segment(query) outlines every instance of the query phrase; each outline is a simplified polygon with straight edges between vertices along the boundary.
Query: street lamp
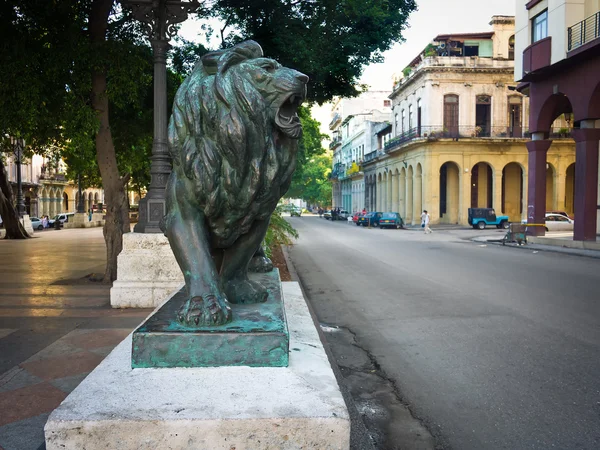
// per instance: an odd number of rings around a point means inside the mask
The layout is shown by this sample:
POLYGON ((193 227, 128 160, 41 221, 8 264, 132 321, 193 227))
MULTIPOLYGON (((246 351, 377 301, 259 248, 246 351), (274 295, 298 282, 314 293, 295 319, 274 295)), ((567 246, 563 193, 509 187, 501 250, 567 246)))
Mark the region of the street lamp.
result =
POLYGON ((76 209, 77 209, 77 213, 85 213, 84 208, 84 204, 82 194, 81 173, 79 170, 78 175, 78 201, 76 209))
POLYGON ((153 49, 154 63, 154 132, 151 161, 151 180, 146 197, 140 200, 139 209, 139 220, 134 228, 134 232, 151 233, 160 233, 159 223, 166 213, 165 189, 168 178, 171 172, 171 161, 168 153, 167 142, 167 129, 168 123, 166 77, 166 58, 169 47, 169 41, 177 32, 175 25, 186 20, 189 12, 197 11, 201 5, 199 1, 163 0, 120 0, 123 7, 131 9, 135 19, 142 22, 153 49))
POLYGON ((23 153, 25 146, 25 142, 23 138, 10 137, 13 152, 17 168, 17 185, 16 204, 18 216, 21 218, 25 215, 25 206, 22 189, 22 181, 21 166, 23 158, 23 153))

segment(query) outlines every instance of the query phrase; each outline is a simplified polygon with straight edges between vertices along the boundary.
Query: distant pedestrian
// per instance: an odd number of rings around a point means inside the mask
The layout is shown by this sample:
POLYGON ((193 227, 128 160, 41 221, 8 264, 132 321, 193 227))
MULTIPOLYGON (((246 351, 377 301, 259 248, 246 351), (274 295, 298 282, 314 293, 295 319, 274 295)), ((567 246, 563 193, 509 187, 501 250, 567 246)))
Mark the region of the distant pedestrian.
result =
POLYGON ((92 219, 92 209, 89 209, 88 214, 88 218, 90 222, 92 219))
POLYGON ((363 217, 367 212, 366 208, 363 208, 362 213, 363 217))
POLYGON ((430 216, 426 210, 423 212, 425 213, 424 224, 424 233, 427 234, 432 233, 432 231, 430 227, 429 228, 430 220, 430 216))
POLYGON ((42 219, 42 225, 44 229, 48 228, 48 220, 47 216, 44 215, 42 219))
POLYGON ((427 211, 424 210, 421 215, 421 228, 425 228, 425 219, 427 215, 427 211))

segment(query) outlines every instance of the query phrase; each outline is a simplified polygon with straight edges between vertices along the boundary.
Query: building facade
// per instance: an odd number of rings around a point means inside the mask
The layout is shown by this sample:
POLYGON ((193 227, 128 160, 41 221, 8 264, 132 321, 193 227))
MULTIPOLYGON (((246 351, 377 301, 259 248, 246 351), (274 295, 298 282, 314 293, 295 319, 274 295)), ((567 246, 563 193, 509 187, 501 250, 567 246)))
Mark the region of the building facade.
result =
POLYGON ((361 210, 364 206, 365 196, 364 176, 362 168, 362 163, 365 154, 369 152, 372 146, 372 138, 373 128, 378 123, 390 121, 391 115, 391 102, 388 97, 391 91, 368 91, 355 98, 338 99, 333 103, 330 127, 332 134, 330 148, 333 152, 333 167, 331 175, 333 198, 333 207, 339 207, 350 212, 361 210))
MULTIPOLYGON (((581 241, 595 241, 600 230, 599 144, 600 140, 600 0, 516 0, 516 20, 515 51, 518 56, 515 63, 515 80, 519 82, 518 90, 530 98, 529 125, 532 140, 527 143, 528 155, 528 202, 527 221, 537 223, 543 220, 548 187, 544 180, 544 173, 552 155, 560 145, 552 132, 553 123, 557 117, 566 117, 575 127, 569 131, 576 144, 573 174, 575 181, 573 188, 574 196, 573 212, 575 216, 574 239, 581 241)), ((536 227, 533 233, 543 235, 545 229, 536 227)))
MULTIPOLYGON (((33 217, 41 217, 45 215, 51 217, 64 212, 76 212, 78 186, 65 178, 66 166, 62 160, 54 160, 38 155, 34 155, 21 164, 22 187, 26 211, 27 214, 33 217)), ((84 210, 88 211, 93 204, 104 203, 103 189, 89 188, 83 191, 84 210)), ((14 193, 17 188, 17 165, 13 157, 9 156, 7 160, 6 171, 14 193)))
MULTIPOLYGON (((366 203, 379 211, 398 211, 408 224, 419 223, 422 209, 428 210, 433 223, 468 224, 468 207, 490 207, 517 222, 527 217, 527 183, 528 99, 514 89, 514 17, 494 16, 491 22, 492 32, 440 35, 403 71, 405 77, 397 82, 391 95, 393 112, 391 132, 392 138, 387 140, 385 134, 379 136, 380 148, 365 157, 366 203)), ((557 137, 557 145, 550 155, 544 177, 549 188, 546 203, 549 209, 566 209, 565 200, 572 205, 572 178, 568 180, 567 173, 571 172, 574 159, 573 142, 568 136, 568 123, 559 117, 553 124, 557 137)))

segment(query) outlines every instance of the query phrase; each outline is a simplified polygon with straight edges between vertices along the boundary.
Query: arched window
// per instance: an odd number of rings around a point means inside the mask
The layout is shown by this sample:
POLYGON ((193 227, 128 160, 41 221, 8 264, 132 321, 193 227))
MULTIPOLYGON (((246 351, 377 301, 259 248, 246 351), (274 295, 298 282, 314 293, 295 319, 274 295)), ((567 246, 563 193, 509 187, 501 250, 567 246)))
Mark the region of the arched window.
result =
POLYGON ((481 137, 489 137, 491 134, 491 97, 487 95, 476 95, 476 127, 475 132, 476 136, 481 137))
POLYGON ((453 94, 449 94, 444 96, 444 111, 443 116, 444 124, 444 129, 452 136, 458 136, 459 118, 459 97, 453 94))
POLYGON ((508 59, 510 60, 514 60, 515 40, 515 36, 513 35, 509 38, 508 47, 508 59))

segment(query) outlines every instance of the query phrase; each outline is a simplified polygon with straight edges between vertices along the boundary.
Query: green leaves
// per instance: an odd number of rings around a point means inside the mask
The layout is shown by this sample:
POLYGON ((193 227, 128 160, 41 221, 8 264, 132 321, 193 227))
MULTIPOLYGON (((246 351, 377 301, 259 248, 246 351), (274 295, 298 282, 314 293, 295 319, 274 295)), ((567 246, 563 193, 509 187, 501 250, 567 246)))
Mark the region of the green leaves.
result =
POLYGON ((402 40, 402 33, 409 15, 416 7, 415 0, 316 0, 308 1, 262 0, 250 2, 238 0, 221 0, 216 2, 214 12, 231 26, 237 29, 229 38, 229 43, 250 38, 259 42, 268 56, 276 59, 286 66, 298 69, 310 77, 309 100, 322 103, 336 96, 353 96, 358 94, 361 87, 356 83, 367 63, 381 62, 381 52, 390 48, 392 44, 402 40))

